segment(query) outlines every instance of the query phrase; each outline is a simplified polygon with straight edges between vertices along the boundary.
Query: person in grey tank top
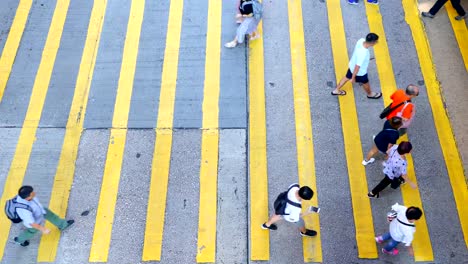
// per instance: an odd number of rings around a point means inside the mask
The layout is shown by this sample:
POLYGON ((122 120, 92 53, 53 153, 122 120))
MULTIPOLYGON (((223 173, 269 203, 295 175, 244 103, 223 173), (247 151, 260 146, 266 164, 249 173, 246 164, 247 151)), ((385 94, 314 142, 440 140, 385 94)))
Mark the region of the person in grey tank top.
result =
POLYGON ((44 226, 46 220, 50 222, 54 225, 61 231, 65 230, 73 224, 75 220, 66 220, 61 218, 40 203, 32 186, 22 186, 19 190, 16 199, 17 203, 19 203, 27 205, 28 209, 22 208, 17 208, 16 211, 26 229, 18 236, 14 238, 14 241, 24 247, 29 246, 29 240, 39 231, 45 235, 49 234, 50 230, 44 226))

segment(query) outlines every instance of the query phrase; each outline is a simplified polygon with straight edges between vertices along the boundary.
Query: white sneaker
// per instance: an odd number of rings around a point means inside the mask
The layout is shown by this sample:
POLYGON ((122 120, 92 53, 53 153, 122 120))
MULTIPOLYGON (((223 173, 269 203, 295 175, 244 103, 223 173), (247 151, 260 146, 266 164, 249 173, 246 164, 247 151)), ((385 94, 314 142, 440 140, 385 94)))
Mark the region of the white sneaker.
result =
POLYGON ((364 159, 362 162, 362 165, 367 166, 367 165, 372 163, 376 160, 373 158, 369 159, 368 161, 364 159))
POLYGON ((235 45, 237 45, 235 41, 233 41, 226 43, 224 46, 227 48, 233 48, 237 46, 235 45))

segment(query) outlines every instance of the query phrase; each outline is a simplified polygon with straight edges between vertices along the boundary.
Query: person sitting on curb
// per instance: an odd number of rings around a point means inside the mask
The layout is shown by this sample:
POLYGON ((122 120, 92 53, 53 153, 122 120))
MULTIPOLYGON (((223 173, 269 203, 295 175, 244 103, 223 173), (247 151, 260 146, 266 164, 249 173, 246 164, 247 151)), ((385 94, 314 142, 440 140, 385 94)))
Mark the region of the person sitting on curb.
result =
POLYGON ((301 236, 306 236, 311 237, 316 236, 317 232, 313 230, 306 229, 304 221, 302 217, 303 215, 301 212, 302 206, 301 204, 302 200, 310 200, 313 196, 314 192, 307 186, 303 186, 301 187, 296 183, 289 186, 288 191, 281 193, 274 202, 274 206, 275 212, 270 218, 270 219, 261 226, 262 229, 277 230, 277 225, 274 224, 284 218, 287 222, 294 223, 298 227, 301 236))
POLYGON ((22 207, 16 207, 16 212, 26 228, 19 236, 14 238, 14 242, 24 247, 29 246, 29 239, 33 237, 39 230, 45 235, 49 234, 50 230, 44 227, 45 220, 49 221, 61 231, 62 231, 74 224, 74 220, 68 220, 62 219, 53 212, 41 204, 36 196, 33 187, 25 185, 21 187, 18 192, 18 195, 15 202, 24 206, 22 207))
POLYGON ((398 141, 399 135, 398 129, 402 126, 402 118, 395 116, 388 120, 384 123, 383 130, 378 133, 374 138, 374 144, 367 154, 366 159, 363 160, 362 163, 365 167, 376 160, 372 157, 380 151, 380 152, 386 155, 387 151, 398 141))
POLYGON ((410 153, 412 150, 412 146, 410 142, 404 141, 399 144, 400 145, 395 145, 388 150, 388 159, 384 163, 384 167, 383 171, 385 176, 377 186, 373 188, 371 192, 367 193, 369 198, 379 198, 379 193, 386 188, 390 184, 393 189, 397 189, 401 184, 408 182, 414 190, 416 186, 407 176, 407 163, 405 155, 410 153))
POLYGON ((257 27, 259 23, 261 18, 261 14, 255 14, 255 9, 254 5, 261 5, 260 3, 253 0, 240 0, 238 9, 241 15, 236 15, 236 23, 240 23, 237 29, 235 39, 223 45, 227 48, 235 48, 238 44, 243 43, 246 34, 248 34, 251 41, 258 38, 260 36, 257 31, 257 27))
POLYGON ((391 255, 397 255, 399 252, 397 248, 399 243, 404 243, 407 248, 410 255, 414 255, 413 249, 411 245, 414 238, 414 234, 416 230, 414 223, 422 217, 422 211, 420 208, 412 206, 408 208, 397 203, 392 206, 392 210, 397 213, 396 217, 390 222, 389 228, 389 232, 379 236, 375 237, 376 243, 381 244, 386 241, 390 241, 381 249, 383 253, 391 255))

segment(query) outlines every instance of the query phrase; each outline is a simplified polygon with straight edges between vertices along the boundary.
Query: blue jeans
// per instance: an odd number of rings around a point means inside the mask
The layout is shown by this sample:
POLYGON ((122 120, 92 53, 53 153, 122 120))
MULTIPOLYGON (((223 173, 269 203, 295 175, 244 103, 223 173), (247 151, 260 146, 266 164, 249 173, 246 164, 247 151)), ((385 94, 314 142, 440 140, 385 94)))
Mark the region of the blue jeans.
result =
POLYGON ((400 242, 394 240, 391 236, 389 232, 388 232, 382 235, 383 242, 384 241, 390 240, 384 247, 385 250, 390 252, 391 251, 395 248, 397 247, 397 246, 400 242))

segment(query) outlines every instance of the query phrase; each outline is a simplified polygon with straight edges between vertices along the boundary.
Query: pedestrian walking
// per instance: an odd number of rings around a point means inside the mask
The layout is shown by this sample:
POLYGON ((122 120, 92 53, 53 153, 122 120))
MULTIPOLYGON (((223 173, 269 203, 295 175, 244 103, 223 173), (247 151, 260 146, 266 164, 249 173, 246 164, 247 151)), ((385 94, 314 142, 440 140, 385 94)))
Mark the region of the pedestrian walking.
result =
POLYGON ((408 182, 412 188, 416 189, 416 184, 409 180, 407 176, 407 161, 405 155, 410 153, 412 150, 412 146, 410 142, 404 141, 399 144, 400 145, 395 145, 390 148, 387 153, 389 158, 384 163, 384 167, 383 172, 385 176, 378 185, 373 188, 371 192, 367 193, 369 198, 379 198, 379 193, 383 190, 390 184, 393 189, 397 189, 401 184, 408 182))
MULTIPOLYGON (((448 0, 437 0, 436 2, 431 9, 427 12, 422 12, 422 16, 426 17, 433 18, 440 9, 445 5, 448 0)), ((461 5, 460 0, 451 0, 452 5, 457 12, 459 14, 454 18, 457 20, 462 20, 468 17, 465 11, 461 5)))
POLYGON ((413 104, 412 100, 419 95, 419 87, 410 83, 405 90, 399 89, 393 93, 390 97, 392 101, 390 106, 393 110, 388 114, 386 118, 388 120, 395 116, 401 117, 403 119, 403 123, 399 130, 400 136, 401 136, 407 133, 407 130, 411 123, 416 113, 414 104, 413 104))
POLYGON ((361 162, 365 166, 375 161, 376 160, 372 157, 380 151, 382 153, 386 155, 387 151, 398 141, 399 135, 398 129, 402 126, 402 118, 395 116, 385 122, 383 128, 374 138, 374 142, 373 147, 369 151, 366 156, 366 158, 361 162))
POLYGON ((356 82, 361 84, 367 94, 367 98, 372 99, 377 99, 381 97, 383 93, 377 92, 372 92, 369 82, 368 78, 367 69, 369 64, 370 58, 370 53, 369 48, 373 47, 378 41, 378 35, 374 33, 368 33, 365 39, 363 38, 359 39, 356 44, 351 58, 348 65, 348 70, 345 77, 343 77, 337 85, 335 89, 330 93, 333 95, 340 96, 346 95, 346 91, 340 89, 349 81, 350 79, 352 83, 356 82))
POLYGON ((388 232, 379 236, 375 237, 376 243, 381 244, 386 241, 390 241, 381 249, 383 253, 391 255, 397 255, 399 252, 397 248, 399 243, 404 243, 407 248, 410 255, 414 255, 413 249, 411 245, 414 238, 414 234, 416 230, 415 223, 418 220, 422 217, 422 211, 420 208, 412 206, 408 208, 397 203, 392 206, 392 210, 396 212, 396 216, 390 223, 388 232))
POLYGON ((45 221, 46 220, 50 222, 62 231, 73 225, 74 220, 68 220, 62 219, 53 212, 41 204, 36 196, 33 187, 29 186, 22 186, 19 190, 17 195, 12 199, 7 201, 5 208, 6 213, 8 217, 12 222, 17 223, 22 222, 27 229, 23 231, 20 235, 14 238, 14 241, 24 247, 29 246, 29 241, 39 230, 45 235, 50 234, 50 230, 44 227, 45 221))
POLYGON ((236 23, 240 23, 237 29, 235 38, 229 42, 224 45, 227 48, 234 48, 239 44, 243 43, 246 35, 249 35, 249 40, 253 40, 258 38, 260 36, 257 30, 258 23, 260 22, 262 14, 262 4, 257 0, 240 0, 238 9, 240 14, 236 15, 236 23))
POLYGON ((313 196, 314 193, 310 187, 306 186, 301 187, 296 183, 291 185, 290 185, 287 191, 280 194, 275 201, 274 204, 275 213, 270 217, 268 221, 261 225, 262 229, 277 230, 277 226, 275 223, 283 219, 288 222, 293 223, 298 227, 301 236, 306 236, 311 237, 316 236, 317 232, 313 230, 306 229, 304 221, 302 217, 304 216, 301 211, 302 207, 302 200, 310 200, 313 196))
MULTIPOLYGON (((360 0, 347 0, 348 4, 353 5, 358 5, 359 1, 360 0)), ((374 4, 377 5, 379 4, 378 0, 368 0, 366 1, 370 4, 374 4)))

